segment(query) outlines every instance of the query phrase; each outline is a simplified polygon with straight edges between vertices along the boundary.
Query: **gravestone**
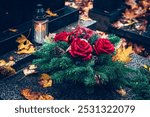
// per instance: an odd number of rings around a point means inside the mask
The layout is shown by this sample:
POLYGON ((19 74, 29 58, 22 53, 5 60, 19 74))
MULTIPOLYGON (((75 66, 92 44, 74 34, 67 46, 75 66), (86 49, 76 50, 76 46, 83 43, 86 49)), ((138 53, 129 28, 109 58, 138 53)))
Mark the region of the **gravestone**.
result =
POLYGON ((97 27, 98 29, 103 31, 107 31, 110 25, 113 21, 117 20, 117 19, 121 14, 124 9, 124 5, 123 0, 94 0, 93 5, 93 10, 92 8, 89 12, 89 17, 99 22, 97 22, 97 27))
POLYGON ((16 38, 22 34, 29 33, 32 28, 32 21, 36 4, 40 4, 39 3, 43 4, 45 10, 47 10, 49 8, 54 12, 58 14, 58 16, 56 17, 49 17, 49 32, 52 32, 62 27, 64 27, 72 23, 77 21, 79 18, 79 13, 76 9, 65 6, 65 0, 24 0, 26 1, 18 0, 0 0, 0 19, 1 17, 0 26, 0 55, 8 52, 16 47, 17 47, 16 38), (14 28, 18 30, 17 32, 12 32, 8 30, 11 29, 14 28))

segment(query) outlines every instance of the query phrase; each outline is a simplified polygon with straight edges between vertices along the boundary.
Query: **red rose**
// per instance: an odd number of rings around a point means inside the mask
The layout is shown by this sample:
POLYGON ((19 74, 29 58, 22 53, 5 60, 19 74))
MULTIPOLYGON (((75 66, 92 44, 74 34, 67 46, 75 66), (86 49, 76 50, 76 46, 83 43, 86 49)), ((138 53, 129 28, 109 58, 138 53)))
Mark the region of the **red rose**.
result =
POLYGON ((97 55, 98 53, 98 55, 104 53, 109 54, 113 53, 115 49, 113 44, 107 39, 99 38, 101 39, 99 39, 95 42, 94 49, 97 55))
POLYGON ((91 59, 92 55, 92 47, 88 42, 87 40, 83 39, 76 38, 76 40, 75 38, 71 44, 70 48, 69 49, 69 53, 74 57, 79 57, 83 60, 87 60, 91 59))
POLYGON ((55 42, 59 41, 63 41, 68 42, 68 38, 69 34, 68 32, 63 32, 56 34, 56 35, 54 39, 55 42))

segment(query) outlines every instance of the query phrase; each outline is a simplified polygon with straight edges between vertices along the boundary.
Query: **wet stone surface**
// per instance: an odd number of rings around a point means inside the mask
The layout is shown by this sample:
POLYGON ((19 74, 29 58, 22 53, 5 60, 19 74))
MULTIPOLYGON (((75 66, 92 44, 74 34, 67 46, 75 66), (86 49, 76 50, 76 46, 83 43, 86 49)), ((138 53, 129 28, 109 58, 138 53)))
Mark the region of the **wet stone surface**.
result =
POLYGON ((150 66, 150 59, 146 58, 143 57, 135 54, 133 54, 131 55, 132 59, 132 61, 127 65, 134 67, 135 68, 139 68, 143 66, 143 65, 147 65, 150 66))

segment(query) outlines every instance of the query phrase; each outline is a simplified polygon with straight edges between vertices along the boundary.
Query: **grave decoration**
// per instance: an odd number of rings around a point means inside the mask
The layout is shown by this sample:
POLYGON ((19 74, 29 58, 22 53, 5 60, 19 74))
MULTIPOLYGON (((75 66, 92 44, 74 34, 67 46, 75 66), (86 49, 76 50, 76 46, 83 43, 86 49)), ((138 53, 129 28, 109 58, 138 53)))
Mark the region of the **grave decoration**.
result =
MULTIPOLYGON (((87 87, 87 92, 93 93, 95 85, 96 86, 106 85, 113 90, 118 90, 118 91, 122 90, 127 88, 131 89, 128 94, 132 92, 132 99, 136 98, 137 99, 150 99, 150 88, 149 79, 148 75, 149 73, 142 69, 135 69, 126 65, 120 56, 116 55, 120 52, 117 51, 121 51, 129 57, 131 53, 130 49, 126 50, 124 47, 124 50, 115 50, 115 45, 119 42, 119 38, 115 36, 108 36, 108 38, 102 38, 98 36, 95 32, 84 27, 78 26, 76 29, 70 32, 61 32, 57 34, 52 39, 49 43, 45 43, 40 50, 34 54, 38 57, 32 62, 39 67, 39 71, 45 73, 49 73, 52 80, 56 83, 62 83, 66 81, 71 81, 69 82, 83 84, 87 87)), ((127 58, 129 59, 125 62, 129 62, 131 58, 127 58)))

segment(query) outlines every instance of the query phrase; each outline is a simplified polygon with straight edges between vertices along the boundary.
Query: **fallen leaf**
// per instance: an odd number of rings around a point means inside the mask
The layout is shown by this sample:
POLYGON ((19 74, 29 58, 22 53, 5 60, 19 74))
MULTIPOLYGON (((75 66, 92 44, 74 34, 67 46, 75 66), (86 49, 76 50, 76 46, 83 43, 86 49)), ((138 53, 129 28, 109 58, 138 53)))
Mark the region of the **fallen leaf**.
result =
POLYGON ((82 16, 81 15, 80 20, 87 21, 91 21, 92 19, 86 16, 82 16))
POLYGON ((2 66, 6 65, 6 61, 4 60, 0 60, 0 66, 2 66))
POLYGON ((13 75, 16 73, 15 69, 12 68, 12 66, 16 63, 13 61, 6 62, 5 60, 0 60, 0 75, 4 76, 5 77, 13 75))
POLYGON ((119 28, 127 26, 131 26, 128 28, 131 30, 143 31, 146 31, 148 24, 148 20, 147 20, 149 16, 150 1, 148 0, 125 0, 125 2, 128 6, 129 5, 123 14, 122 18, 118 21, 112 24, 114 27, 119 28), (141 23, 141 20, 145 20, 143 21, 141 23))
POLYGON ((35 65, 29 65, 29 69, 32 70, 38 69, 37 68, 37 66, 35 65))
POLYGON ((0 66, 0 75, 4 76, 5 77, 6 77, 16 74, 15 68, 14 70, 12 67, 8 66, 0 66))
POLYGON ((54 97, 50 95, 46 94, 43 94, 39 92, 32 92, 31 89, 25 89, 21 90, 21 95, 23 95, 26 99, 31 100, 54 100, 54 97))
POLYGON ((146 20, 142 20, 144 21, 139 21, 135 26, 135 28, 139 31, 146 31, 148 23, 148 21, 146 20))
POLYGON ((49 7, 46 11, 46 12, 49 16, 54 17, 58 16, 57 13, 53 13, 50 9, 49 7))
POLYGON ((131 6, 132 9, 137 8, 137 5, 136 0, 125 0, 125 3, 130 6, 131 6))
POLYGON ((146 49, 141 45, 138 46, 137 44, 133 44, 133 51, 137 54, 143 53, 142 52, 146 49))
POLYGON ((14 65, 15 65, 15 61, 10 61, 4 65, 9 66, 10 66, 10 67, 14 65))
POLYGON ((65 5, 73 8, 78 9, 80 7, 76 4, 74 3, 76 2, 65 2, 65 5))
POLYGON ((56 35, 56 33, 49 33, 48 37, 47 34, 44 41, 47 43, 52 43, 53 42, 56 35))
POLYGON ((120 89, 115 91, 122 96, 126 96, 127 92, 123 89, 120 89))
POLYGON ((143 68, 149 71, 150 71, 150 66, 146 65, 143 65, 143 68))
POLYGON ((134 53, 132 47, 133 46, 128 46, 130 47, 126 48, 122 46, 119 46, 121 47, 117 49, 116 52, 116 53, 112 58, 113 61, 119 61, 127 63, 129 63, 132 59, 130 56, 130 54, 134 53))
POLYGON ((31 54, 35 52, 35 49, 32 43, 23 35, 20 36, 22 37, 20 37, 15 41, 19 43, 18 48, 17 54, 31 54))
POLYGON ((52 81, 51 77, 47 74, 41 74, 40 80, 39 83, 41 86, 45 88, 53 86, 52 85, 52 81))
POLYGON ((24 75, 26 76, 37 73, 36 68, 38 67, 34 65, 29 65, 28 67, 23 70, 24 75))
POLYGON ((12 29, 9 29, 10 32, 14 32, 14 33, 19 31, 16 29, 10 28, 12 29))

